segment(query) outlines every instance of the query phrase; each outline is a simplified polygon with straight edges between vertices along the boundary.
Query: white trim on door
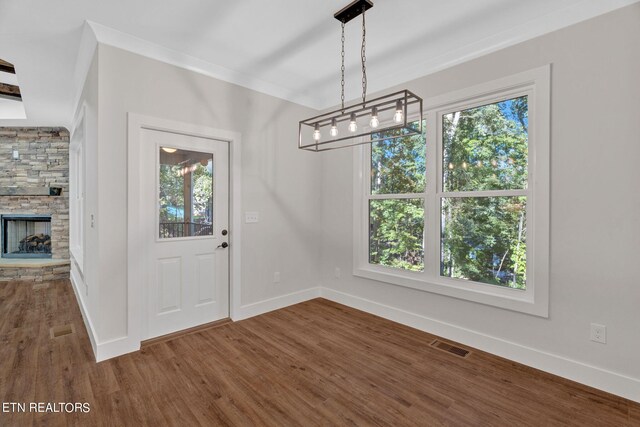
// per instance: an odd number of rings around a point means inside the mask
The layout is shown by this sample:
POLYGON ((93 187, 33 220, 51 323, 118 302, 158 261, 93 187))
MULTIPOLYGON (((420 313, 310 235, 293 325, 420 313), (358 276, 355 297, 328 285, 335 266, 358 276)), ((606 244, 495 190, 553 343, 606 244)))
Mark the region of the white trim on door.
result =
POLYGON ((138 236, 142 228, 140 227, 142 210, 140 204, 140 155, 141 133, 143 129, 156 130, 212 139, 229 141, 229 168, 230 172, 229 189, 229 203, 230 249, 229 302, 230 318, 235 319, 240 312, 241 278, 241 175, 241 133, 128 112, 128 173, 127 242, 128 260, 127 271, 128 293, 127 324, 127 345, 122 347, 124 353, 139 350, 143 332, 143 322, 145 318, 143 297, 144 289, 143 263, 131 257, 137 243, 142 237, 138 236))

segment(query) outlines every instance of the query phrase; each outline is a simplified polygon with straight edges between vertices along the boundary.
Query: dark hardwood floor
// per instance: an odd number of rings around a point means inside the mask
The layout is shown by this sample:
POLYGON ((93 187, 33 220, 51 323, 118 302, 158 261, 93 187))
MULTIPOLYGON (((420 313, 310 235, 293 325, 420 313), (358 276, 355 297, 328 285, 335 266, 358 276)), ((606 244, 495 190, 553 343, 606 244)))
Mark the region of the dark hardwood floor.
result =
POLYGON ((231 323, 145 347, 142 351, 96 364, 73 292, 68 282, 56 282, 39 288, 27 283, 0 283, 0 401, 10 402, 89 402, 90 413, 0 413, 0 425, 98 425, 121 426, 199 425, 274 426, 349 425, 409 426, 414 425, 538 425, 613 426, 640 425, 640 405, 473 349, 465 359, 429 346, 436 337, 320 298, 240 322, 231 323), (51 339, 50 327, 73 324, 76 333, 51 339))

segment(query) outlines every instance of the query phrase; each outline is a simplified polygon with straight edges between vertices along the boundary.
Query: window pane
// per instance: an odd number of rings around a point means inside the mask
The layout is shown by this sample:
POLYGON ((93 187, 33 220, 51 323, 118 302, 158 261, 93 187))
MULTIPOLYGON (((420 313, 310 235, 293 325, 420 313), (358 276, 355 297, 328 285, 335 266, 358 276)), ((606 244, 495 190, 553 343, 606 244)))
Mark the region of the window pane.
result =
POLYGON ((527 187, 528 145, 528 100, 525 96, 443 115, 443 169, 443 191, 449 192, 458 191, 473 191, 511 189, 523 189, 527 187))
POLYGON ((425 189, 425 138, 421 135, 415 135, 393 140, 385 140, 371 143, 371 194, 393 194, 422 193, 425 189))
POLYGON ((444 276, 521 289, 526 288, 526 197, 468 197, 466 198, 446 198, 442 199, 441 252, 441 275, 444 276))
POLYGON ((213 231, 212 223, 213 207, 213 155, 209 153, 203 153, 166 147, 160 147, 159 182, 159 238, 167 238, 212 235, 213 231))
POLYGON ((424 203, 423 199, 388 199, 384 200, 370 200, 369 209, 369 263, 417 271, 423 271, 424 267, 424 203))

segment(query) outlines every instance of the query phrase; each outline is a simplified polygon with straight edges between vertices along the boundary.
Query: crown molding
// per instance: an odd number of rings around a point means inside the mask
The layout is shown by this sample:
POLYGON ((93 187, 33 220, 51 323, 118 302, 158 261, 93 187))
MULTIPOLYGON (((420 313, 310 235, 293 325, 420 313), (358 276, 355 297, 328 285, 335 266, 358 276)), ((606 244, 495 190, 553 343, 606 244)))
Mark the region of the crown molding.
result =
POLYGON ((302 95, 293 91, 241 72, 236 71, 151 42, 91 21, 85 21, 92 30, 98 43, 118 48, 152 59, 247 88, 265 94, 311 108, 318 109, 318 102, 310 97, 302 95))
MULTIPOLYGON (((332 108, 336 105, 334 97, 326 93, 318 93, 313 97, 242 72, 236 71, 148 41, 92 21, 85 21, 75 72, 76 92, 72 108, 76 108, 96 47, 98 43, 111 46, 233 84, 317 110, 332 108)), ((639 0, 579 0, 564 8, 522 23, 509 29, 435 56, 425 55, 427 59, 409 67, 405 67, 378 77, 369 87, 371 93, 380 92, 403 83, 441 71, 454 66, 572 25, 638 2, 639 0)))

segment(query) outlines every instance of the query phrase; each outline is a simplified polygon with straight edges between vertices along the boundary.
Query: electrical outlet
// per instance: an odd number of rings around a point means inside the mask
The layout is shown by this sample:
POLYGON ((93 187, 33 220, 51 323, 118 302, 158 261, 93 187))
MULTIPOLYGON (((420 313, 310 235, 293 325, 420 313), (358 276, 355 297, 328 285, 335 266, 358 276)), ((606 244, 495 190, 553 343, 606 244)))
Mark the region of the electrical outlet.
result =
POLYGON ((281 279, 280 276, 280 272, 274 272, 273 279, 273 283, 280 283, 281 279))
POLYGON ((606 326, 604 325, 596 324, 592 323, 591 326, 591 338, 590 336, 591 341, 597 342, 605 344, 606 342, 606 326))
POLYGON ((335 267, 334 273, 334 277, 336 278, 340 278, 341 276, 341 269, 339 267, 335 267))
POLYGON ((255 223, 259 222, 259 213, 257 212, 245 212, 245 223, 255 223))

